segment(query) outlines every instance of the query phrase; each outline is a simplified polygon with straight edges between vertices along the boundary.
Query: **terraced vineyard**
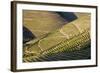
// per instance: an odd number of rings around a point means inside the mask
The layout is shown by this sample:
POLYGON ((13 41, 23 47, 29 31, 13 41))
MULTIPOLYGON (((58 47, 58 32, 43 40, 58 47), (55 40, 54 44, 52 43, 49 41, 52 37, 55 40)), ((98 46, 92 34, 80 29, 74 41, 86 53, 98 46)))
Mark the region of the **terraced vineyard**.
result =
POLYGON ((32 62, 47 61, 51 61, 68 60, 74 60, 85 59, 89 59, 91 58, 90 53, 91 53, 90 50, 91 46, 90 43, 91 45, 90 30, 90 15, 88 14, 82 13, 84 14, 80 13, 76 14, 78 13, 75 14, 78 16, 78 19, 73 21, 74 22, 67 23, 60 28, 55 30, 51 32, 50 32, 41 38, 37 38, 32 40, 28 42, 23 45, 23 62, 32 62))
MULTIPOLYGON (((35 55, 26 57, 25 56, 24 61, 28 62, 27 61, 33 62, 34 61, 44 61, 45 59, 50 60, 46 58, 48 58, 52 56, 55 56, 55 54, 59 56, 60 56, 59 52, 60 53, 66 52, 66 57, 67 55, 68 57, 67 53, 68 55, 69 53, 73 55, 73 51, 76 52, 74 51, 78 52, 82 52, 84 49, 84 48, 90 48, 88 47, 90 43, 90 39, 89 34, 86 30, 84 33, 78 35, 74 38, 69 39, 62 42, 55 46, 53 46, 53 47, 46 50, 40 52, 38 55, 34 56, 35 55)), ((85 55, 87 54, 79 53, 85 55)), ((79 58, 78 59, 83 58, 81 57, 79 58)), ((56 57, 55 58, 57 61, 56 57)), ((70 58, 72 58, 71 56, 70 58)), ((75 58, 77 59, 77 57, 75 58)), ((66 59, 68 59, 67 57, 66 59)), ((89 50, 87 49, 86 49, 87 50, 89 50)), ((89 53, 88 54, 90 53, 87 51, 89 53)))

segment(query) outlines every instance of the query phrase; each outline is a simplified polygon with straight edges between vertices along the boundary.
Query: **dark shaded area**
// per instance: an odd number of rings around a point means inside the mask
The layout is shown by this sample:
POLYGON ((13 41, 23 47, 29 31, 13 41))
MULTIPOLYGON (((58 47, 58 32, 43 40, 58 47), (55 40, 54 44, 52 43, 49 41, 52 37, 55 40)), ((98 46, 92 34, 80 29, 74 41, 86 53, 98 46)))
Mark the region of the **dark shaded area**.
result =
POLYGON ((91 46, 89 44, 88 46, 80 50, 73 51, 71 52, 67 52, 65 51, 60 53, 54 54, 49 54, 42 57, 40 55, 40 58, 36 58, 36 60, 32 59, 34 60, 29 62, 38 62, 51 61, 55 61, 68 60, 80 60, 84 59, 82 60, 87 59, 91 59, 91 46))
POLYGON ((90 49, 88 47, 87 49, 79 51, 69 52, 68 53, 64 52, 50 56, 45 57, 45 60, 48 61, 53 61, 66 60, 77 60, 86 59, 90 59, 90 50, 89 52, 90 49))
POLYGON ((35 38, 36 38, 34 34, 32 34, 32 32, 24 26, 23 27, 23 43, 25 43, 35 38))
POLYGON ((72 12, 55 12, 57 13, 62 17, 69 22, 73 21, 73 20, 77 19, 77 16, 72 12))

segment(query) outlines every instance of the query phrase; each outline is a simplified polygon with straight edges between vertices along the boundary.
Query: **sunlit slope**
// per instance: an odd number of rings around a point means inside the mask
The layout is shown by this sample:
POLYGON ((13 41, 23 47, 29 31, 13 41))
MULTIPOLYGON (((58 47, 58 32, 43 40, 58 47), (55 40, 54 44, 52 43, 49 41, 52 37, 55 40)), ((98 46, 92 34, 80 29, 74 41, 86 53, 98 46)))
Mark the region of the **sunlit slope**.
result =
POLYGON ((64 19, 58 14, 54 12, 46 11, 38 11, 34 10, 36 11, 31 10, 33 11, 29 10, 23 10, 23 22, 24 26, 28 28, 29 30, 30 28, 30 30, 35 36, 39 38, 52 31, 59 28, 65 24, 66 23, 68 22, 64 19))

